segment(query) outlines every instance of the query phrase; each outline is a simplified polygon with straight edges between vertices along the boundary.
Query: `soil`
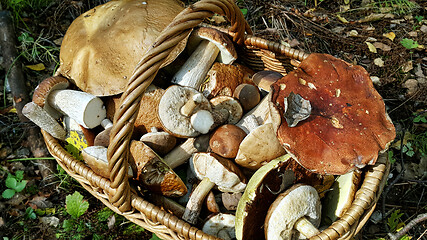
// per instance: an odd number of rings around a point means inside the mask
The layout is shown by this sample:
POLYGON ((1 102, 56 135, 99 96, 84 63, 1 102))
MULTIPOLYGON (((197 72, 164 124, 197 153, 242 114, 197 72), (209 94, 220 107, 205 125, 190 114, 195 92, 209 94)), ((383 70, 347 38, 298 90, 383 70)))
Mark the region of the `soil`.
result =
MULTIPOLYGON (((423 1, 412 2, 400 0, 388 1, 339 1, 317 0, 317 7, 314 1, 274 0, 270 1, 248 0, 238 0, 238 4, 255 34, 307 52, 327 53, 351 63, 361 65, 369 72, 377 90, 383 98, 388 112, 396 128, 397 136, 390 148, 389 154, 392 164, 388 181, 371 218, 356 238, 360 239, 375 239, 384 238, 420 215, 427 212, 427 78, 427 23, 426 19, 427 3, 423 1), (411 49, 404 46, 411 39, 419 46, 411 49)), ((21 122, 14 108, 13 97, 5 80, 8 70, 4 68, 4 58, 0 58, 1 65, 0 72, 1 103, 0 108, 0 192, 6 190, 5 181, 9 173, 24 172, 24 179, 28 181, 24 191, 18 193, 10 200, 0 197, 0 239, 78 239, 78 234, 83 239, 155 239, 150 232, 137 229, 125 219, 111 213, 105 218, 100 218, 100 211, 108 212, 100 202, 88 193, 75 181, 61 171, 57 172, 55 181, 44 179, 39 170, 27 138, 28 129, 34 125, 21 122), (62 224, 71 217, 65 211, 66 196, 79 191, 89 203, 90 208, 82 217, 75 221, 76 227, 72 232, 66 232, 62 224), (60 224, 55 227, 44 222, 49 217, 57 217, 60 224), (34 220, 28 212, 32 209, 36 214, 34 220)), ((23 67, 27 87, 31 91, 45 78, 52 75, 58 66, 59 49, 62 38, 73 19, 96 5, 102 4, 106 0, 74 0, 54 1, 27 1, 33 4, 22 8, 12 7, 10 1, 1 0, 0 10, 12 11, 14 17, 17 47, 23 67), (41 63, 45 66, 41 68, 34 65, 41 63)), ((418 239, 427 239, 427 221, 420 221, 408 231, 406 235, 418 239)))

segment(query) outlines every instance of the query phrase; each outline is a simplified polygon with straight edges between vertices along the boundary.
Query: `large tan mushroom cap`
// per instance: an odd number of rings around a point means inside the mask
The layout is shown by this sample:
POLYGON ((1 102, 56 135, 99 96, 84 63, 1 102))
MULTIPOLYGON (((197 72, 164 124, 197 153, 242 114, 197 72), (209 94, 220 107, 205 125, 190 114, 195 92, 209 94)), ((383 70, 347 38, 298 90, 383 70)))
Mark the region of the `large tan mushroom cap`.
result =
POLYGON ((282 118, 282 122, 277 132, 277 137, 287 151, 303 166, 312 171, 323 174, 343 174, 355 168, 361 168, 367 164, 371 165, 375 163, 380 152, 387 148, 390 143, 395 137, 395 129, 385 110, 385 105, 381 97, 375 89, 366 70, 359 66, 352 65, 332 56, 324 54, 312 54, 301 63, 300 67, 272 85, 273 89, 272 101, 279 111, 282 118), (284 108, 284 99, 289 96, 291 92, 298 94, 305 100, 309 100, 312 108, 310 116, 293 127, 289 127, 283 116, 284 108))
MULTIPOLYGON (((160 33, 184 7, 178 0, 123 0, 121 1, 112 1, 94 8, 83 14, 74 20, 63 39, 60 54, 60 73, 71 80, 82 90, 97 96, 104 96, 118 94, 124 91, 135 67, 143 55, 152 44, 160 33)), ((186 42, 182 41, 169 56, 163 65, 165 66, 174 60, 185 47, 186 42)))

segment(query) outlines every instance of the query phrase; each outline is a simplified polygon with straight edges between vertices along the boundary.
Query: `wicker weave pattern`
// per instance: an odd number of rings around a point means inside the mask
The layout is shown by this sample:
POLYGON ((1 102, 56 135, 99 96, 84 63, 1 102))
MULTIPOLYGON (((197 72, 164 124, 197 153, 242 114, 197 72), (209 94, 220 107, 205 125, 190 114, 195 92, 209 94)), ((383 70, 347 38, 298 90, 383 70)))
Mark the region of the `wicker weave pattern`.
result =
MULTIPOLYGON (((179 42, 188 36, 192 29, 198 25, 204 18, 209 17, 216 13, 226 16, 232 22, 232 27, 227 31, 236 43, 243 44, 252 49, 267 68, 275 69, 277 64, 283 64, 276 60, 281 55, 288 58, 302 60, 308 56, 306 53, 288 48, 280 44, 268 41, 245 34, 252 34, 241 12, 235 4, 228 0, 202 0, 183 11, 174 20, 161 34, 157 40, 144 56, 136 68, 126 90, 121 99, 121 106, 114 118, 114 125, 110 137, 110 145, 108 149, 110 176, 111 181, 96 174, 83 163, 77 160, 68 153, 57 140, 47 133, 42 131, 46 144, 50 152, 69 175, 76 179, 85 189, 111 209, 164 239, 194 239, 203 240, 218 239, 206 234, 182 220, 141 198, 131 189, 127 177, 129 146, 131 136, 141 97, 146 88, 150 85, 166 57, 179 42)), ((356 199, 344 217, 337 221, 313 239, 348 239, 360 230, 369 217, 374 208, 385 181, 384 175, 388 172, 387 158, 380 158, 376 165, 367 168, 364 182, 357 193, 356 199)))

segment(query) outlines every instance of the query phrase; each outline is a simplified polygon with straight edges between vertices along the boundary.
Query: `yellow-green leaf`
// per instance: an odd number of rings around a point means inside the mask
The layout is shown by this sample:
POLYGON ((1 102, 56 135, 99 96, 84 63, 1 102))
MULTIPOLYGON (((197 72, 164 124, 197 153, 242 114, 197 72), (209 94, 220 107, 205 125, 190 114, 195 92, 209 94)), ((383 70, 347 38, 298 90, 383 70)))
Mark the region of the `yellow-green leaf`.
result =
POLYGON ((373 44, 369 42, 365 42, 368 46, 370 52, 377 53, 377 49, 376 48, 373 44))
POLYGON ((337 15, 338 20, 342 21, 341 22, 346 24, 349 23, 347 19, 338 14, 337 15))
POLYGON ((16 108, 12 108, 7 112, 10 113, 17 113, 17 112, 16 108))
POLYGON ((394 40, 396 36, 394 32, 390 32, 383 34, 383 36, 391 40, 392 42, 394 40))
POLYGON ((27 65, 26 67, 32 70, 36 71, 40 71, 45 70, 45 67, 43 63, 39 63, 35 65, 27 65))

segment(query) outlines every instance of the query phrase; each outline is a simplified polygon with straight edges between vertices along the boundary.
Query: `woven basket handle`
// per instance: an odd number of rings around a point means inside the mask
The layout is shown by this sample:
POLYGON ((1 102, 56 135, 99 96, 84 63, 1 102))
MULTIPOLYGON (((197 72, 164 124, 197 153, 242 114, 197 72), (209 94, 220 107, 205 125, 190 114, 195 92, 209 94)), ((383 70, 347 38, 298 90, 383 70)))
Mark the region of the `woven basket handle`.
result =
POLYGON ((234 33, 233 36, 234 43, 243 44, 245 31, 251 35, 251 31, 240 10, 231 0, 203 0, 192 5, 184 10, 179 14, 175 18, 162 32, 153 44, 144 55, 136 67, 126 89, 121 98, 119 109, 116 111, 110 136, 110 144, 108 148, 108 157, 111 183, 110 187, 116 190, 114 194, 109 197, 110 202, 122 212, 131 211, 131 196, 129 183, 127 178, 129 149, 131 137, 140 105, 140 101, 145 90, 152 82, 162 64, 177 44, 187 37, 190 32, 206 18, 212 16, 216 13, 227 17, 231 23, 230 31, 234 33))

